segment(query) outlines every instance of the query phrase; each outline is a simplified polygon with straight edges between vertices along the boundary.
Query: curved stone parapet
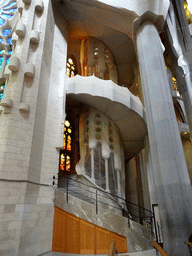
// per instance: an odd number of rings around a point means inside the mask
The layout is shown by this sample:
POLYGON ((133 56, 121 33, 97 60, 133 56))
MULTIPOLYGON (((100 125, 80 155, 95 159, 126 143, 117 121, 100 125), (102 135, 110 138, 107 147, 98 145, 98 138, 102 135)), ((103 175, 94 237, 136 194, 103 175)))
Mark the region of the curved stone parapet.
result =
POLYGON ((68 79, 67 86, 67 94, 72 100, 82 102, 101 111, 107 115, 115 122, 119 129, 125 146, 126 156, 128 158, 133 156, 139 152, 143 147, 143 141, 144 137, 147 132, 147 126, 143 118, 144 110, 142 105, 139 99, 130 92, 127 88, 119 86, 110 80, 103 80, 98 78, 94 76, 88 77, 82 77, 77 75, 74 77, 68 79))

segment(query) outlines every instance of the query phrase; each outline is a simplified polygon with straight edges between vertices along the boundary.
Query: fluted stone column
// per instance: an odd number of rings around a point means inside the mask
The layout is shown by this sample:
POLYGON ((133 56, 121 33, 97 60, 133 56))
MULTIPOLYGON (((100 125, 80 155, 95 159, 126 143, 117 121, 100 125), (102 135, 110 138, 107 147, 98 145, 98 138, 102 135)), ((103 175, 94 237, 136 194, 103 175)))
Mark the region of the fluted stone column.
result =
POLYGON ((146 19, 136 33, 136 40, 141 77, 146 117, 148 128, 150 152, 151 152, 152 169, 154 177, 154 182, 157 198, 157 204, 159 205, 164 243, 164 247, 167 252, 172 255, 188 255, 188 250, 184 242, 192 232, 191 213, 192 213, 191 206, 191 186, 182 145, 175 114, 164 60, 159 34, 154 24, 146 19))

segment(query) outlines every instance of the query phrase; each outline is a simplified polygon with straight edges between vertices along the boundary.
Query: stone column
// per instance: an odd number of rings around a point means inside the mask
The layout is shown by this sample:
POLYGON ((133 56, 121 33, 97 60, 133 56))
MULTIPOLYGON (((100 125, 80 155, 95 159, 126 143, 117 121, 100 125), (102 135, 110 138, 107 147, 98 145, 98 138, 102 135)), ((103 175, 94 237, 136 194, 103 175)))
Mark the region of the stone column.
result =
POLYGON ((94 171, 94 148, 92 148, 91 151, 91 179, 95 184, 94 171))
POLYGON ((152 167, 154 176, 155 187, 157 198, 157 203, 159 206, 165 250, 170 254, 175 256, 184 255, 188 255, 188 249, 184 243, 192 232, 191 217, 192 210, 191 207, 191 186, 182 145, 175 114, 171 95, 169 85, 159 34, 155 26, 152 22, 147 20, 143 22, 136 34, 136 40, 141 77, 148 130, 149 138, 149 143, 151 154, 152 167))
POLYGON ((190 70, 187 66, 183 67, 180 66, 180 67, 176 69, 176 70, 178 85, 179 90, 182 95, 185 109, 186 113, 187 122, 189 127, 191 141, 192 139, 192 90, 191 83, 192 83, 190 70))
POLYGON ((105 158, 105 172, 106 186, 106 191, 109 192, 110 192, 109 187, 109 179, 108 166, 108 158, 105 158))
POLYGON ((116 170, 117 174, 117 191, 118 189, 117 193, 118 191, 118 196, 121 197, 121 192, 120 179, 120 170, 116 170))

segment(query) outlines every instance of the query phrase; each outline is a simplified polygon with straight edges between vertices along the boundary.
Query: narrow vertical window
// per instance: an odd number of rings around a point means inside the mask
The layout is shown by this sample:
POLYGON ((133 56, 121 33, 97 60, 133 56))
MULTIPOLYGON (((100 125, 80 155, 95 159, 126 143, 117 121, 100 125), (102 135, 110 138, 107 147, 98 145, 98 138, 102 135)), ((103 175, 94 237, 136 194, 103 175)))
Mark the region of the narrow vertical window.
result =
POLYGON ((77 65, 74 57, 72 56, 68 58, 67 61, 66 72, 68 77, 74 77, 77 73, 77 65))
POLYGON ((63 143, 63 148, 60 153, 60 157, 59 172, 61 175, 70 174, 71 174, 72 168, 72 157, 73 159, 72 152, 73 148, 72 143, 73 133, 73 129, 71 124, 69 120, 65 120, 64 132, 63 143))

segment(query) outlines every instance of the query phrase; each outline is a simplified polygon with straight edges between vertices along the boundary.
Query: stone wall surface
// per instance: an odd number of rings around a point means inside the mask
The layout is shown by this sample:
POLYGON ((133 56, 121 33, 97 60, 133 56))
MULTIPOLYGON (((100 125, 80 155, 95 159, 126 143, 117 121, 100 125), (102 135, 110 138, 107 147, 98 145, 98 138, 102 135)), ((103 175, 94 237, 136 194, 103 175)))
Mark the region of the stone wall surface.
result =
POLYGON ((15 53, 20 59, 20 68, 18 72, 12 72, 6 85, 5 96, 13 98, 13 107, 9 110, 4 109, 0 116, 1 122, 1 134, 2 145, 0 148, 0 179, 0 216, 1 220, 0 243, 0 255, 19 256, 29 255, 33 256, 42 254, 51 250, 52 244, 53 214, 53 189, 50 185, 52 181, 48 180, 43 180, 41 185, 41 172, 45 132, 45 128, 47 120, 47 116, 55 116, 47 109, 49 89, 49 81, 51 70, 52 55, 54 32, 54 20, 50 0, 45 0, 43 11, 40 13, 35 12, 36 1, 32 1, 30 5, 25 5, 20 19, 26 26, 26 33, 24 38, 18 38, 15 53), (33 78, 25 77, 24 74, 26 63, 31 63, 35 65, 35 75, 33 78), (31 30, 37 29, 40 35, 40 39, 38 45, 31 45, 30 40, 31 30), (30 106, 30 112, 19 111, 20 102, 24 102, 30 106))

